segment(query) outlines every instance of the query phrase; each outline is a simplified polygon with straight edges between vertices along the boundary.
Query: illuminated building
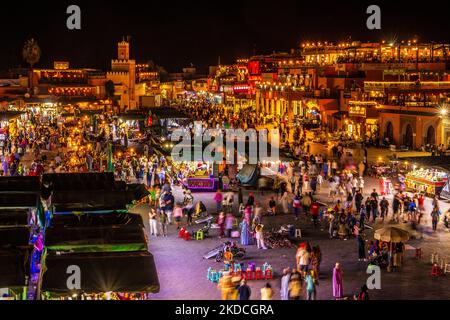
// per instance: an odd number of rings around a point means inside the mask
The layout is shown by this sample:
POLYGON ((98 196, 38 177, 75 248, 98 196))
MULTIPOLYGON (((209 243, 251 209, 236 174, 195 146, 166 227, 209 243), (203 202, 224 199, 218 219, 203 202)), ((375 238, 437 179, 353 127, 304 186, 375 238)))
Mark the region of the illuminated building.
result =
POLYGON ((115 95, 120 97, 119 104, 122 110, 136 109, 137 105, 135 92, 136 74, 136 65, 135 60, 130 59, 129 46, 129 42, 124 40, 118 43, 118 59, 113 59, 111 62, 111 71, 106 74, 107 79, 113 81, 115 86, 115 95))

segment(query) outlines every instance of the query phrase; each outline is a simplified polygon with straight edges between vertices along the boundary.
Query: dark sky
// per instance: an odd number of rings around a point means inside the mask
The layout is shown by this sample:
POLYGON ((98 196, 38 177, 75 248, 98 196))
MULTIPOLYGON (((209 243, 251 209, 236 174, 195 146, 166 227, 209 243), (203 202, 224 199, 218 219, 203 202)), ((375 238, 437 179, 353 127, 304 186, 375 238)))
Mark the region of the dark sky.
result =
POLYGON ((131 35, 132 57, 143 62, 151 59, 171 71, 176 71, 191 62, 205 72, 207 66, 216 63, 220 54, 222 63, 232 63, 236 58, 250 56, 253 52, 266 53, 276 50, 287 50, 298 46, 301 40, 344 40, 351 36, 354 40, 409 39, 415 35, 425 41, 450 41, 450 0, 421 1, 420 5, 410 0, 373 1, 271 0, 250 0, 246 1, 220 0, 192 0, 188 1, 172 0, 126 0, 94 0, 88 1, 72 0, 8 1, 2 4, 0 23, 3 44, 0 48, 0 69, 4 70, 12 66, 25 65, 21 58, 21 49, 25 40, 32 37, 36 38, 42 50, 42 57, 37 66, 50 66, 53 60, 69 60, 74 67, 109 68, 110 59, 116 56, 116 43, 125 35, 131 35), (371 4, 380 5, 382 14, 382 28, 379 32, 366 29, 366 7, 371 4), (71 3, 81 6, 81 30, 73 31, 66 29, 66 9, 71 3))

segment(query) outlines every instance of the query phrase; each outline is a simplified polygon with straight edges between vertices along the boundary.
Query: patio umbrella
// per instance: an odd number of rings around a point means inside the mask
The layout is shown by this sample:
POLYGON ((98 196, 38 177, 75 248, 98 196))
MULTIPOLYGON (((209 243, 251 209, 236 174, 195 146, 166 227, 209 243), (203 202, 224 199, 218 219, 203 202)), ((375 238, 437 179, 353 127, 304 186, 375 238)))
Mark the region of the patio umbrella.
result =
POLYGON ((376 230, 374 234, 374 238, 381 241, 397 243, 400 242, 406 242, 409 238, 409 232, 405 230, 399 228, 393 227, 384 227, 386 228, 381 228, 376 230))

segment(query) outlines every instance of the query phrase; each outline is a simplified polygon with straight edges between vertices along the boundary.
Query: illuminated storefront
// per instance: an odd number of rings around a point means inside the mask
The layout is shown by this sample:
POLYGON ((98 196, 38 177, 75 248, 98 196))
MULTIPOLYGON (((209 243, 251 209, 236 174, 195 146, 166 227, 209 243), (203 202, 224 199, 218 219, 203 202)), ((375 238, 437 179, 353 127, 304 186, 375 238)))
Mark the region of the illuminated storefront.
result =
POLYGON ((350 101, 348 107, 348 117, 344 121, 345 126, 344 127, 345 131, 356 139, 363 138, 373 139, 379 136, 378 113, 377 106, 377 102, 367 101, 350 101))

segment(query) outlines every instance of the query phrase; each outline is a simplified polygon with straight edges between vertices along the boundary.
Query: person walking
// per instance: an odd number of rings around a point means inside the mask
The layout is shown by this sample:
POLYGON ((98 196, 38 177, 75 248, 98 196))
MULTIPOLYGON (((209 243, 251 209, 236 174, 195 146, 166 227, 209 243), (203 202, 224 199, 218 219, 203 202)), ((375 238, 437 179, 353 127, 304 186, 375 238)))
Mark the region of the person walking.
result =
POLYGON ((276 202, 273 196, 270 199, 269 204, 269 208, 271 212, 272 215, 275 215, 276 213, 276 202))
POLYGON ((294 212, 295 220, 298 220, 300 210, 301 206, 301 202, 299 196, 297 195, 295 195, 293 200, 293 204, 292 204, 294 212))
POLYGON ((285 191, 282 196, 281 199, 281 203, 283 208, 283 212, 286 214, 290 213, 289 212, 289 196, 287 191, 285 191))
POLYGON ((178 203, 177 203, 174 208, 173 211, 173 215, 177 228, 177 230, 180 229, 180 224, 183 217, 183 210, 182 206, 178 203))
POLYGON ((295 269, 293 269, 290 277, 289 284, 289 300, 300 300, 302 287, 301 282, 301 274, 295 269))
POLYGON ((388 201, 384 196, 380 202, 380 206, 381 210, 380 214, 382 219, 382 222, 384 222, 384 218, 387 217, 388 217, 388 213, 389 203, 388 201))
POLYGON ((271 286, 270 283, 266 283, 266 284, 261 290, 261 300, 272 300, 273 296, 273 291, 271 286))
POLYGON ((281 278, 281 283, 280 296, 281 300, 289 300, 289 288, 290 276, 291 276, 289 268, 285 268, 283 271, 283 275, 281 278))
POLYGON ((164 237, 167 237, 168 225, 169 224, 167 215, 164 211, 160 211, 159 217, 160 217, 161 232, 164 237))
POLYGON ((220 189, 217 191, 214 196, 214 200, 216 203, 216 212, 219 213, 221 211, 222 207, 223 196, 220 189))
POLYGON ((359 231, 356 237, 358 248, 358 261, 366 261, 366 255, 365 242, 361 234, 360 235, 359 231))
POLYGON ((310 208, 313 221, 314 228, 316 228, 318 224, 319 213, 320 209, 320 204, 315 200, 314 200, 310 208))
POLYGON ((234 217, 232 214, 233 213, 227 213, 225 220, 225 234, 227 238, 231 237, 231 233, 233 228, 235 218, 234 217))
POLYGON ((157 236, 158 236, 158 216, 155 208, 151 208, 149 214, 149 215, 150 235, 157 236))
POLYGON ((340 266, 340 262, 337 262, 333 270, 333 275, 332 279, 333 285, 333 297, 337 300, 342 298, 343 296, 343 272, 340 266))
POLYGON ((239 226, 240 228, 240 241, 241 245, 245 246, 251 244, 251 236, 249 224, 247 220, 245 219, 243 219, 239 226))
POLYGON ((232 277, 229 271, 228 271, 223 274, 223 275, 221 279, 220 279, 217 287, 221 290, 221 296, 222 300, 233 300, 233 299, 235 295, 235 291, 236 289, 232 281, 232 277))
POLYGON ((262 224, 258 224, 255 229, 256 234, 257 248, 260 249, 267 249, 264 242, 264 235, 263 230, 264 226, 262 224))
POLYGON ((219 217, 218 215, 217 223, 219 227, 220 231, 219 238, 220 238, 224 237, 225 233, 225 216, 224 212, 220 212, 219 217))
POLYGON ((316 300, 316 286, 318 283, 318 282, 314 275, 314 271, 312 270, 306 275, 305 279, 306 287, 306 299, 309 300, 316 300))
POLYGON ((440 214, 439 209, 437 206, 435 206, 432 211, 431 213, 432 227, 433 231, 437 231, 437 226, 439 219, 440 214))
POLYGON ((242 279, 239 287, 238 288, 238 292, 239 300, 250 300, 251 293, 251 289, 247 284, 246 280, 244 279, 242 279))

